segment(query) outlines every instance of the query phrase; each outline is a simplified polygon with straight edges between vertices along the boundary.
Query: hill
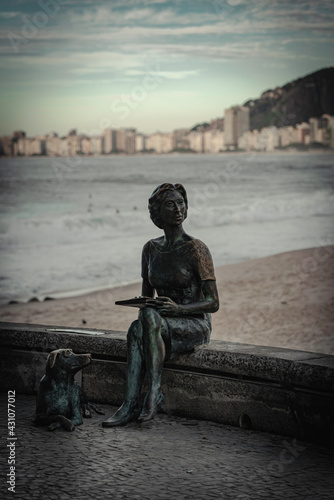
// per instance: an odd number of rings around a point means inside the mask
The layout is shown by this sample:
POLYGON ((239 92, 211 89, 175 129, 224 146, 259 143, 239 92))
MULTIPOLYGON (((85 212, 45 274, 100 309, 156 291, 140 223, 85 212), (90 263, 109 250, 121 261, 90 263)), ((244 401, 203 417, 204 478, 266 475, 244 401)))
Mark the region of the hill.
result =
POLYGON ((243 104, 250 107, 250 120, 251 130, 273 125, 280 127, 306 122, 312 117, 319 117, 324 114, 334 115, 334 67, 329 67, 320 70, 288 83, 282 87, 266 90, 259 99, 250 99, 243 104))
MULTIPOLYGON (((313 117, 320 117, 324 114, 334 115, 334 67, 327 67, 286 84, 284 86, 266 90, 262 94, 260 98, 247 100, 243 105, 250 107, 250 124, 251 130, 273 125, 280 127, 306 122, 313 117)), ((224 118, 219 118, 208 123, 206 122, 195 125, 191 130, 201 130, 213 128, 223 129, 224 118)))

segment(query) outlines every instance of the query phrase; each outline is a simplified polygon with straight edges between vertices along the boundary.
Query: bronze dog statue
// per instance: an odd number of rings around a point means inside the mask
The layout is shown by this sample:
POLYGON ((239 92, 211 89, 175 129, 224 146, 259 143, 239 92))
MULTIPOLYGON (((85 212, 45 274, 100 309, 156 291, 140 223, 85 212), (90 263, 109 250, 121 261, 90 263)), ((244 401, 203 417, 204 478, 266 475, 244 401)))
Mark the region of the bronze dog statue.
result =
POLYGON ((91 354, 76 354, 70 349, 59 349, 50 353, 47 359, 46 369, 46 373, 42 378, 39 385, 36 404, 36 413, 33 419, 33 423, 38 426, 49 425, 48 429, 52 431, 58 428, 62 427, 69 431, 75 431, 75 426, 83 424, 82 413, 87 417, 91 417, 89 407, 93 408, 97 413, 105 413, 87 402, 83 392, 74 379, 75 373, 87 366, 91 361, 91 354))

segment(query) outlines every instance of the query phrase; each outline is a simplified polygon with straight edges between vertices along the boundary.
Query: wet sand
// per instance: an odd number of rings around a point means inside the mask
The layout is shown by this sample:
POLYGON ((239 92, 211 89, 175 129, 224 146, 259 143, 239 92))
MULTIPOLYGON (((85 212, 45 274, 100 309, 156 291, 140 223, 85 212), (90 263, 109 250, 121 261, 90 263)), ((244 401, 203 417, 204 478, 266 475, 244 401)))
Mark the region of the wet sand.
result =
MULTIPOLYGON (((289 348, 329 354, 334 354, 334 245, 318 248, 289 252, 249 261, 216 268, 217 283, 220 299, 220 310, 212 316, 213 324, 212 339, 218 339, 227 341, 289 348)), ((83 327, 125 331, 131 322, 136 319, 138 310, 134 308, 115 306, 114 302, 140 295, 142 287, 139 283, 69 298, 22 304, 8 304, 0 307, 0 320, 12 322, 77 327, 83 327)))

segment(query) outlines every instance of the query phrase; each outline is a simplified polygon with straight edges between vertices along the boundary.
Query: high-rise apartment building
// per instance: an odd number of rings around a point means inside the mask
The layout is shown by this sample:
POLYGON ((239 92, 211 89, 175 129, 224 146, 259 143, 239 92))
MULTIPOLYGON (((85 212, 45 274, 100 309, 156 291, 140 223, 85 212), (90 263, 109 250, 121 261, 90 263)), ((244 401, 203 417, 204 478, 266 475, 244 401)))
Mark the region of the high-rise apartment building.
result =
POLYGON ((250 129, 250 108, 245 106, 237 106, 225 110, 224 130, 224 134, 225 144, 227 148, 231 148, 235 149, 238 145, 238 139, 246 132, 250 129))
POLYGON ((127 153, 131 154, 135 152, 135 138, 136 128, 127 128, 125 129, 119 129, 115 131, 115 150, 118 152, 127 153))
POLYGON ((319 122, 320 126, 323 131, 323 144, 324 144, 332 148, 334 147, 334 116, 331 116, 327 114, 323 114, 320 119, 319 122))
POLYGON ((145 150, 146 148, 146 137, 142 134, 136 134, 135 139, 135 151, 137 152, 141 152, 145 150))
POLYGON ((91 138, 91 150, 92 154, 99 155, 101 155, 103 152, 103 138, 98 136, 95 136, 91 138))
POLYGON ((154 134, 148 135, 146 139, 146 146, 147 150, 153 150, 157 153, 161 154, 165 153, 169 153, 173 148, 173 134, 169 133, 163 133, 157 132, 154 134))
POLYGON ((131 130, 128 130, 126 133, 125 148, 125 153, 130 154, 134 154, 135 152, 135 137, 136 137, 135 133, 135 129, 131 130))
POLYGON ((116 135, 116 131, 110 128, 108 128, 103 130, 103 153, 105 154, 109 154, 115 151, 116 135))
POLYGON ((92 151, 91 138, 86 136, 81 136, 80 139, 80 148, 81 154, 88 155, 92 153, 92 151))

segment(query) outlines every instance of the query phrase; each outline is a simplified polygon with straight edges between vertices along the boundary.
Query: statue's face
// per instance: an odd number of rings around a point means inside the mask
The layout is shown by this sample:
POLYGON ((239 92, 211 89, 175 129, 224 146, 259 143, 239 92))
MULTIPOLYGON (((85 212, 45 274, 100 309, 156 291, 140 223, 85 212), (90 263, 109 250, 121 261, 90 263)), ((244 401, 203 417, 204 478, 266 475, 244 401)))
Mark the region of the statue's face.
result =
POLYGON ((185 218, 186 206, 183 198, 181 194, 177 191, 168 191, 165 196, 161 204, 160 213, 160 218, 164 225, 178 225, 182 224, 185 218))

